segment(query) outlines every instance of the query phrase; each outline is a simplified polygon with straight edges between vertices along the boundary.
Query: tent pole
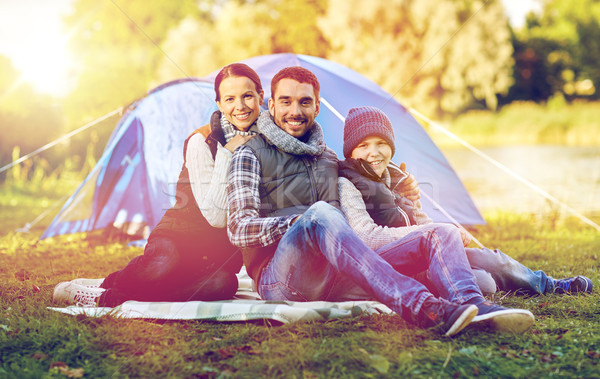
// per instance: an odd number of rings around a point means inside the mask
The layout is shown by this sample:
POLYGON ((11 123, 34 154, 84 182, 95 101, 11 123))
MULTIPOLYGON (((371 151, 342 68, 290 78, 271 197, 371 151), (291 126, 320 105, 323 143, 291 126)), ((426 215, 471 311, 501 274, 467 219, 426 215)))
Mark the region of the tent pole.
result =
POLYGON ((77 134, 92 126, 93 126, 110 117, 122 111, 123 107, 119 107, 121 108, 116 109, 77 129, 62 136, 55 140, 20 158, 1 168, 0 169, 0 173, 1 173, 26 160, 36 155, 77 134))
POLYGON ((416 117, 419 118, 459 143, 485 160, 503 171, 518 181, 527 186, 535 192, 552 202, 558 205, 569 213, 575 216, 585 223, 597 230, 600 231, 600 226, 574 209, 559 200, 530 181, 515 173, 509 168, 492 158, 454 134, 444 127, 428 118, 412 108, 408 108, 408 111, 416 117))
POLYGON ((320 101, 335 115, 343 122, 345 122, 345 118, 328 102, 325 98, 321 97, 320 96, 320 101))

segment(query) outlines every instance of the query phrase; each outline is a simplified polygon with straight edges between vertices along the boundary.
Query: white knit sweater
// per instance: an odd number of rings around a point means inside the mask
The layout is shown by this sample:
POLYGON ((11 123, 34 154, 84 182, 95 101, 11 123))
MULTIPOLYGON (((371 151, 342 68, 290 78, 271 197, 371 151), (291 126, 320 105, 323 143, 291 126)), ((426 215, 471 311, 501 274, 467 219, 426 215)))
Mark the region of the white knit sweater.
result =
POLYGON ((186 154, 186 164, 193 194, 197 204, 201 212, 211 226, 221 228, 225 227, 227 223, 227 211, 226 196, 227 174, 229 165, 232 157, 232 153, 219 144, 216 155, 214 160, 202 134, 198 133, 191 137, 188 143, 186 154))

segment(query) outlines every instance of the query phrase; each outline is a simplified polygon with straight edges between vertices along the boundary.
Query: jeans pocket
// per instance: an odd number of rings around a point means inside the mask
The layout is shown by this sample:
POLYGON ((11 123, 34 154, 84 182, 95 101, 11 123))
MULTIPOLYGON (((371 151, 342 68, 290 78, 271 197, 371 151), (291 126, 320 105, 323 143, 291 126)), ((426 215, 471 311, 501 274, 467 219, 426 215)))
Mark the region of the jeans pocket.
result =
POLYGON ((278 281, 268 284, 262 284, 258 285, 258 292, 261 298, 265 300, 288 301, 306 301, 298 292, 291 290, 285 283, 278 281))

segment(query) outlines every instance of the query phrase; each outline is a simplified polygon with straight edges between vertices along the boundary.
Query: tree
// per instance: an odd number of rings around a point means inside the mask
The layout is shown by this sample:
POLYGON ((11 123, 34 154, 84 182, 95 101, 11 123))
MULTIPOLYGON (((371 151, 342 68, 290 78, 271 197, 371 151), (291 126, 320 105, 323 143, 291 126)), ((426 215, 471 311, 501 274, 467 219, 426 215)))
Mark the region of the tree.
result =
POLYGON ((532 100, 545 100, 557 93, 569 99, 580 97, 600 99, 600 93, 597 89, 600 85, 600 67, 597 62, 600 57, 600 0, 580 0, 575 7, 572 2, 567 0, 545 0, 543 11, 540 15, 530 14, 527 19, 526 27, 516 34, 515 49, 517 51, 516 64, 515 88, 511 90, 511 98, 516 99, 527 98, 527 94, 537 94, 532 100), (535 56, 538 68, 534 79, 521 75, 528 72, 529 61, 523 56, 535 56))
POLYGON ((335 61, 349 66, 372 79, 405 102, 418 108, 429 114, 455 113, 476 101, 482 101, 488 108, 496 108, 498 94, 506 93, 511 83, 512 48, 507 20, 500 1, 455 0, 375 0, 368 2, 357 0, 330 0, 327 12, 319 24, 333 48, 327 56, 335 61))
POLYGON ((162 47, 172 59, 163 59, 158 70, 159 81, 170 80, 184 75, 203 76, 227 64, 254 56, 275 53, 290 52, 325 57, 329 47, 323 34, 317 25, 318 16, 325 10, 325 0, 311 0, 307 1, 295 0, 282 1, 274 0, 239 1, 232 0, 224 2, 213 10, 211 18, 188 17, 170 32, 162 47))
MULTIPOLYGON (((0 55, 0 135, 0 167, 11 162, 13 148, 18 145, 21 155, 26 154, 42 146, 58 136, 62 132, 63 120, 61 113, 61 109, 56 99, 46 95, 38 95, 30 85, 19 81, 21 75, 16 69, 8 58, 0 55)), ((55 156, 55 152, 46 152, 43 156, 47 158, 55 156)))
POLYGON ((171 2, 158 0, 132 1, 115 0, 111 1, 78 0, 73 3, 74 12, 65 18, 65 23, 70 33, 70 47, 79 61, 78 80, 77 86, 66 100, 66 109, 72 121, 72 127, 78 126, 137 98, 144 94, 155 74, 158 63, 164 54, 159 47, 171 27, 178 24, 186 15, 199 13, 195 0, 171 2))
POLYGON ((577 31, 579 38, 579 42, 575 47, 574 55, 579 66, 578 72, 579 76, 578 86, 575 87, 576 92, 584 96, 588 96, 595 99, 600 99, 600 70, 599 66, 600 58, 600 19, 594 19, 578 24, 577 31))

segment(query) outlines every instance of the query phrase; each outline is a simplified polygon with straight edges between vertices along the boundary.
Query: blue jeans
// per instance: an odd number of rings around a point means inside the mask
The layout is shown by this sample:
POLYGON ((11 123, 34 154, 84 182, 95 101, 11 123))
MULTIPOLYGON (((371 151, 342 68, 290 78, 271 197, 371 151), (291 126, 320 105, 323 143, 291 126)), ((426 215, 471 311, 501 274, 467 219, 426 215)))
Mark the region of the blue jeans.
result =
POLYGON ((408 275, 428 269, 434 282, 442 297, 456 303, 463 303, 473 298, 482 297, 467 260, 458 229, 452 225, 432 224, 376 251, 371 250, 352 230, 341 211, 324 202, 317 202, 306 211, 283 236, 271 261, 264 267, 258 283, 258 291, 263 299, 299 301, 339 301, 352 282, 356 283, 370 295, 387 306, 407 320, 414 321, 424 301, 433 296, 426 287, 408 275))
POLYGON ((506 291, 514 291, 523 292, 529 294, 537 294, 552 293, 555 287, 553 278, 548 276, 546 273, 540 270, 535 272, 525 266, 507 255, 498 250, 493 250, 486 248, 481 249, 477 248, 467 248, 466 252, 468 260, 473 270, 480 270, 491 275, 499 290, 506 291))

